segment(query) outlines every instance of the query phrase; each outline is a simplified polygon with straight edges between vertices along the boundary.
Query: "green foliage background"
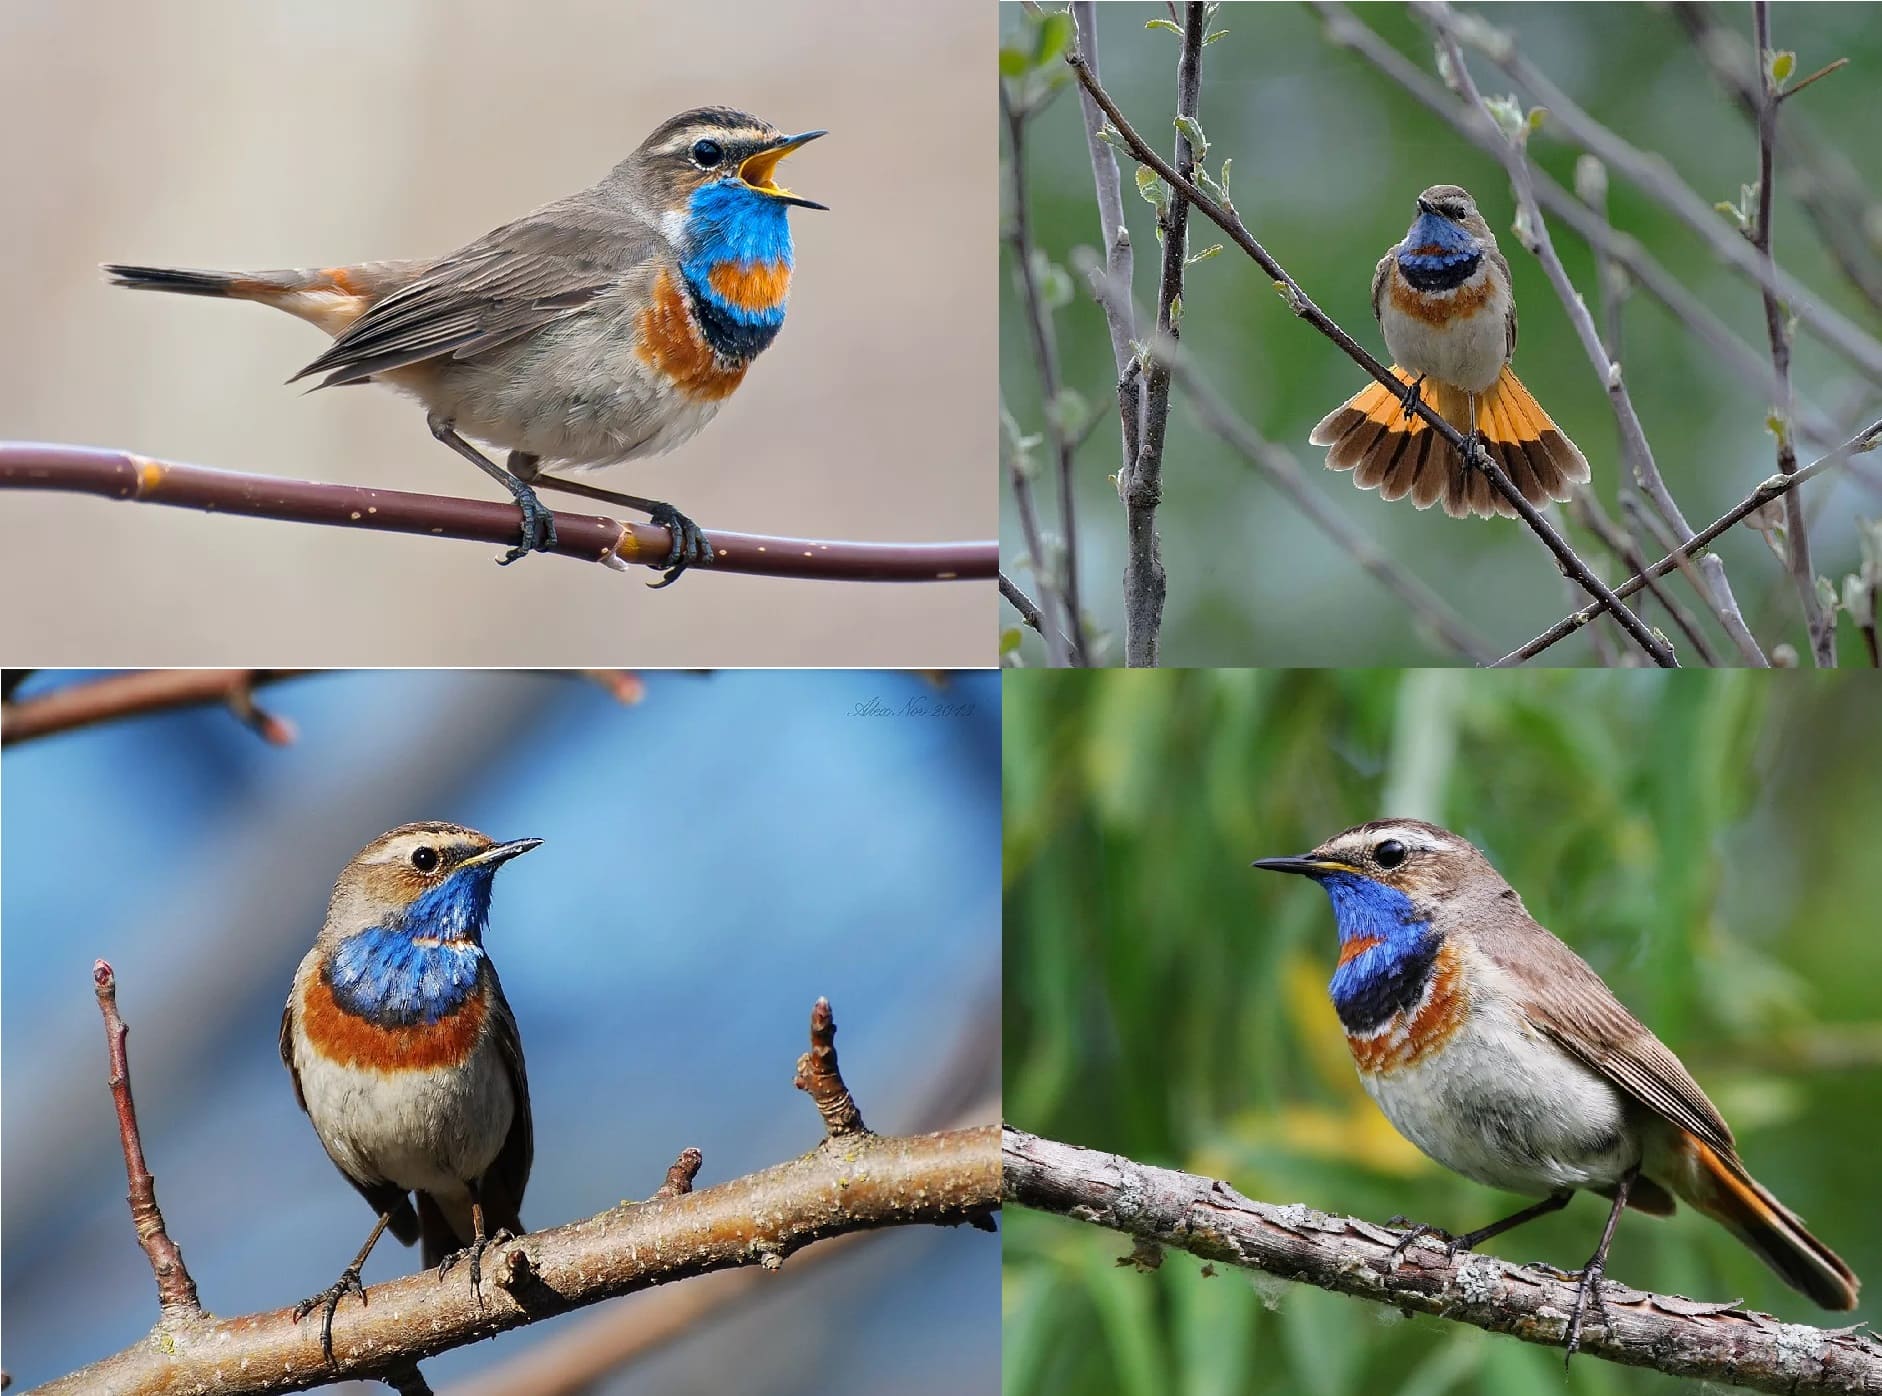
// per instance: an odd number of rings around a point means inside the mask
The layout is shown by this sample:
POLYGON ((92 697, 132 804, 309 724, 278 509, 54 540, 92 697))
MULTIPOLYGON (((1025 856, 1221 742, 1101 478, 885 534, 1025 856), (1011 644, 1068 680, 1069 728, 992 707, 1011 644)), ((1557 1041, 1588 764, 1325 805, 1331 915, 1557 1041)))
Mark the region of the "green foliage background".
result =
MULTIPOLYGON (((1397 1212, 1461 1231, 1512 1211, 1521 1201, 1447 1173, 1398 1137, 1361 1090, 1325 992, 1336 945, 1327 899, 1309 883, 1249 870, 1251 858, 1300 852, 1346 826, 1386 814, 1429 817, 1477 842, 1549 928, 1573 945, 1689 1066, 1732 1124, 1750 1168, 1871 1283, 1856 1319, 1882 1318, 1882 1220, 1875 1161, 1882 1148, 1882 919, 1875 902, 1876 829, 1882 826, 1882 744, 1873 674, 1365 671, 1117 671, 1082 673, 1010 672, 1004 689, 1005 1112, 1016 1128, 1226 1179, 1250 1196, 1383 1220, 1397 1212)), ((1669 1378, 1584 1358, 1564 1382, 1557 1352, 1222 1267, 1206 1279, 1194 1258, 1173 1253, 1154 1275, 1117 1266, 1129 1242, 1092 1226, 1010 1207, 1005 1217, 1004 1366, 1007 1392, 1222 1393, 1673 1392, 1669 1378)), ((1830 1322, 1714 1224, 1684 1208, 1671 1220, 1625 1216, 1610 1265, 1617 1280, 1711 1298, 1739 1297, 1799 1322, 1830 1322)), ((1576 1267, 1595 1246, 1605 1204, 1583 1199, 1488 1246, 1500 1256, 1576 1267)))
MULTIPOLYGON (((1250 229, 1329 314, 1377 354, 1385 353, 1367 303, 1374 264, 1410 223, 1415 195, 1429 183, 1459 182, 1475 194, 1512 263, 1522 328, 1514 368, 1591 461, 1596 494, 1613 511, 1621 462, 1608 400, 1539 265, 1508 232, 1514 207, 1505 172, 1357 55, 1327 43, 1316 15, 1300 6, 1228 3, 1213 22, 1226 36, 1204 48, 1201 111, 1212 171, 1232 158, 1231 194, 1250 229)), ((1179 389, 1172 406, 1160 524, 1169 585, 1162 660, 1171 665, 1452 664, 1455 660, 1267 481, 1198 426, 1179 389)), ((1216 389, 1270 439, 1289 447, 1324 497, 1454 605, 1500 651, 1513 648, 1569 610, 1570 595, 1538 541, 1514 520, 1455 520, 1357 491, 1306 439, 1315 422, 1367 381, 1345 355, 1292 315, 1257 266, 1231 246, 1188 270, 1181 333, 1216 389)), ((1757 177, 1756 133, 1700 61, 1668 6, 1539 3, 1480 7, 1579 105, 1638 147, 1660 153, 1705 200, 1735 201, 1757 177)), ((1766 398, 1723 370, 1657 303, 1637 291, 1626 303, 1620 360, 1657 461, 1693 527, 1712 521, 1776 469, 1766 398)), ((1076 455, 1085 608, 1113 638, 1108 662, 1122 658, 1123 511, 1108 477, 1119 469, 1111 352, 1102 317, 1087 293, 1070 285, 1056 320, 1064 380, 1093 410, 1109 410, 1076 455)), ((1773 45, 1797 51, 1795 78, 1845 54, 1852 63, 1782 106, 1782 122, 1811 128, 1874 191, 1882 191, 1882 141, 1876 140, 1882 31, 1874 5, 1786 4, 1772 8, 1773 45)), ((1060 267, 1101 236, 1077 93, 1064 89, 1027 127, 1030 207, 1037 246, 1060 267)), ((1761 354, 1768 345, 1760 295, 1644 193, 1611 176, 1610 217, 1761 354)), ((1161 150, 1172 146, 1177 37, 1144 24, 1169 12, 1163 4, 1098 5, 1102 76, 1128 118, 1161 150)), ((1779 165, 1774 230, 1779 263, 1873 335, 1882 319, 1842 278, 1793 194, 1799 172, 1779 165)), ((1738 528, 1720 546, 1747 618, 1760 638, 1788 640, 1807 656, 1794 591, 1761 538, 1738 528)), ((1875 419, 1879 392, 1803 332, 1793 362, 1797 393, 1851 428, 1875 419)), ((1010 252, 1001 253, 1001 392, 1022 432, 1039 433, 1044 418, 1010 252)), ((1877 490, 1843 479, 1814 486, 1816 569, 1837 581, 1857 565, 1856 516, 1882 513, 1877 490)), ((1121 160, 1140 307, 1153 304, 1159 259, 1153 218, 1121 160)), ((1434 67, 1427 32, 1402 6, 1358 5, 1357 15, 1430 76, 1434 67)), ((1568 273, 1600 320, 1594 259, 1575 234, 1550 222, 1568 273)), ((1529 147, 1536 163, 1571 189, 1577 153, 1546 122, 1529 147)), ((1003 4, 1002 41, 1024 52, 1034 21, 1003 4)), ((1476 56, 1470 66, 1486 97, 1509 92, 1509 81, 1476 56)), ((1026 551, 1004 486, 1002 538, 1009 559, 1026 551)), ((1750 6, 1719 5, 1717 19, 1750 42, 1750 6)), ((1191 218, 1191 252, 1226 241, 1214 224, 1191 218)), ((1588 639, 1575 638, 1550 653, 1555 663, 1588 663, 1588 639)), ((1840 635, 1849 662, 1861 662, 1860 643, 1846 617, 1840 635)), ((1577 530, 1570 539, 1592 562, 1606 555, 1577 530)), ((1020 653, 1035 663, 1043 654, 1029 631, 1020 653)))

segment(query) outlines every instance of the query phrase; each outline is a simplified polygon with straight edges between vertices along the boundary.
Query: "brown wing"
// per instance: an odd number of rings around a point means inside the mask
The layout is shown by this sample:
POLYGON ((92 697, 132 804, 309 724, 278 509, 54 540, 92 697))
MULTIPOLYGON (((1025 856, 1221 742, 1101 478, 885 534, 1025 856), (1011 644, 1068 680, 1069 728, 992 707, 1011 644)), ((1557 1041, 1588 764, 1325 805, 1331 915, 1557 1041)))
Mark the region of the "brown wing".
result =
POLYGON ((1516 309, 1513 294, 1513 281, 1508 261, 1500 251, 1492 249, 1488 254, 1489 258, 1502 275, 1505 286, 1511 288, 1507 325, 1506 359, 1513 355, 1517 342, 1518 325, 1516 309))
MULTIPOLYGON (((409 1246, 419 1239, 419 1223, 408 1196, 404 1191, 384 1182, 364 1182, 340 1167, 342 1174, 362 1195, 375 1212, 389 1215, 389 1229, 400 1242, 409 1246)), ((284 1008, 279 1037, 279 1050, 292 1082, 297 1103, 305 1114, 306 1104, 292 1050, 293 1022, 298 984, 291 992, 284 1008)))
POLYGON ((480 1189, 488 1229, 505 1228, 520 1235, 524 1230, 520 1217, 520 1206, 533 1160, 533 1126, 523 1054, 515 1019, 501 989, 494 967, 485 959, 492 992, 491 1027, 516 1101, 512 1123, 498 1156, 484 1175, 480 1189))
POLYGON ((1546 929, 1528 919, 1487 938, 1492 959, 1540 989, 1523 1004, 1526 1014, 1537 1028, 1649 1109, 1728 1156, 1736 1158, 1736 1144, 1725 1121, 1677 1057, 1624 1007, 1590 966, 1546 929))
POLYGON ((1381 318, 1381 305, 1386 280, 1390 266, 1394 259, 1395 250, 1388 250, 1387 254, 1377 263, 1371 289, 1371 306, 1376 321, 1381 318))
POLYGON ((320 387, 359 382, 374 374, 445 355, 462 360, 508 342, 574 310, 618 284, 624 272, 666 247, 657 229, 642 220, 591 204, 581 195, 540 210, 495 231, 433 265, 429 270, 377 303, 337 337, 328 349, 288 381, 325 373, 320 387))

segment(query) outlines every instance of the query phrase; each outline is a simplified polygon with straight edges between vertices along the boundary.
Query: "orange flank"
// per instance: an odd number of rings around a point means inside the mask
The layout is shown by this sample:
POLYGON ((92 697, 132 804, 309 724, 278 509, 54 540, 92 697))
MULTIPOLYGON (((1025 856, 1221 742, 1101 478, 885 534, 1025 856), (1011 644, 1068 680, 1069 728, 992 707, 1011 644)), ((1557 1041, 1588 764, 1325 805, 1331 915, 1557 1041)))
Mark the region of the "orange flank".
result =
POLYGON ((1341 966, 1381 943, 1380 937, 1358 937, 1342 942, 1338 962, 1341 966))
POLYGON ((1433 326, 1446 326, 1455 320, 1473 318, 1487 303, 1496 289, 1492 278, 1484 277, 1471 287, 1462 287, 1446 297, 1417 291, 1395 270, 1387 279, 1392 307, 1401 313, 1433 326))
POLYGON ((365 1069, 425 1069, 457 1066, 465 1060, 484 1030, 487 1012, 485 995, 473 992, 458 1010, 434 1023, 384 1028, 345 1010, 335 1001, 330 985, 318 974, 308 975, 299 1008, 302 1026, 310 1043, 328 1058, 349 1066, 365 1069))
POLYGON ((1348 1042, 1359 1071, 1368 1074, 1387 1073, 1414 1064, 1445 1045, 1462 1024, 1468 1005, 1456 949, 1448 942, 1440 948, 1423 1000, 1410 1016, 1400 1011, 1377 1034, 1365 1037, 1348 1034, 1348 1042))
POLYGON ((787 299, 792 267, 783 260, 768 264, 726 261, 715 265, 707 275, 711 289, 730 304, 750 312, 773 311, 787 299))
POLYGON ((643 361, 658 369, 690 398, 717 401, 731 394, 743 379, 747 365, 743 362, 724 364, 701 333, 681 292, 664 268, 656 277, 648 307, 641 315, 641 344, 636 352, 643 361))

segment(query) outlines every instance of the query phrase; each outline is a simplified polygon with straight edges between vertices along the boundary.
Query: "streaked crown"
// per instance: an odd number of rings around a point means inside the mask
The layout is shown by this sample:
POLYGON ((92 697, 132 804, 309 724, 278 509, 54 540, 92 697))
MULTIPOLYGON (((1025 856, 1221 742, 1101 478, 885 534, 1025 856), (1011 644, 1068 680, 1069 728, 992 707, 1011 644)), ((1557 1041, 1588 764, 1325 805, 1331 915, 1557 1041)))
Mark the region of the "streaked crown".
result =
POLYGON ((1449 184, 1437 184, 1427 188, 1418 196, 1417 207, 1421 216, 1431 215, 1456 225, 1491 248, 1496 246, 1494 235, 1480 213, 1472 196, 1460 186, 1449 184))
POLYGON ((1469 841, 1434 824, 1406 817, 1372 821, 1344 830, 1297 859, 1267 860, 1270 864, 1293 864, 1281 869, 1319 878, 1343 874, 1365 878, 1404 894, 1421 918, 1428 918, 1447 906, 1455 907, 1461 900, 1511 899, 1520 907, 1520 899, 1482 853, 1469 841))
POLYGON ((477 830, 451 823, 425 821, 398 826, 369 842, 343 869, 335 884, 322 936, 339 939, 369 929, 424 930, 406 923, 414 914, 437 923, 440 934, 481 934, 490 880, 501 863, 538 845, 535 838, 500 844, 477 830))
POLYGON ((716 183, 739 187, 780 203, 820 209, 825 206, 797 196, 774 180, 778 164, 792 151, 826 133, 818 130, 791 136, 749 114, 726 107, 701 107, 678 114, 659 125, 628 160, 643 192, 669 210, 685 210, 697 190, 716 183))

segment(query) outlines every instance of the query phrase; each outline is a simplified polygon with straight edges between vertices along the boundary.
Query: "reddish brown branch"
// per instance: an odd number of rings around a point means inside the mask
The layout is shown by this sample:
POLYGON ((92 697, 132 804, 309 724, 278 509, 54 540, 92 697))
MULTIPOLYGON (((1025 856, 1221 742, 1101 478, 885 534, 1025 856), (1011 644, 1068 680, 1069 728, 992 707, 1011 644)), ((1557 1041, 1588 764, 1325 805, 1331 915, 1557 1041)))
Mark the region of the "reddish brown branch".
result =
POLYGON ((682 1196, 692 1192, 694 1181, 703 1163, 703 1155, 699 1149, 690 1147, 683 1151, 674 1164, 669 1167, 664 1184, 654 1192, 652 1200, 682 1196))
POLYGON ((117 1009, 115 973, 102 958, 94 963, 94 988, 105 1026, 111 1072, 109 1083, 116 1111, 129 1184, 128 1200, 137 1237, 151 1263, 164 1322, 199 1319, 203 1313, 195 1285, 176 1243, 168 1236, 155 1194, 154 1178, 147 1169, 130 1085, 126 1044, 128 1029, 117 1009))
POLYGON ((835 1026, 832 1009, 827 998, 820 997, 814 1006, 811 1018, 811 1049, 799 1058, 793 1084, 811 1095, 831 1137, 867 1133, 863 1118, 841 1076, 834 1044, 835 1026))
MULTIPOLYGON (((56 444, 0 442, 0 488, 57 491, 302 523, 446 537, 496 544, 514 544, 518 531, 518 512, 513 504, 263 476, 160 461, 123 451, 56 444)), ((926 543, 855 543, 782 538, 712 530, 713 571, 823 580, 910 582, 992 579, 997 573, 998 541, 926 543)), ((662 567, 671 547, 667 528, 592 515, 556 512, 557 554, 612 566, 662 567)))
POLYGON ((0 744, 10 744, 124 717, 214 702, 224 703, 240 719, 273 744, 285 744, 293 739, 293 726, 262 711, 253 700, 255 687, 306 671, 281 670, 220 669, 216 670, 160 670, 129 672, 67 685, 31 697, 0 704, 0 744))

